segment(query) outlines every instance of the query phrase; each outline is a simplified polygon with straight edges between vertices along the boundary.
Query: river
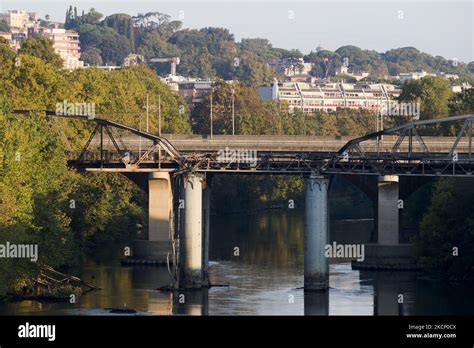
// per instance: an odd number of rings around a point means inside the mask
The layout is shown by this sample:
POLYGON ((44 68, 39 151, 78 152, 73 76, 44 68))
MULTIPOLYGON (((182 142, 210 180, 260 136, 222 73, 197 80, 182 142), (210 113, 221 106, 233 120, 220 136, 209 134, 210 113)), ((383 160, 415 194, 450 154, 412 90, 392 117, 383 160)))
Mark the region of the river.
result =
MULTIPOLYGON (((107 255, 83 262, 79 277, 102 288, 82 295, 75 304, 27 301, 0 304, 0 315, 113 315, 108 308, 126 308, 135 310, 135 315, 366 315, 470 315, 474 312, 474 296, 472 290, 455 287, 431 280, 424 274, 413 272, 380 272, 352 270, 349 262, 330 262, 330 290, 325 293, 303 293, 304 214, 297 212, 264 212, 254 215, 212 216, 210 242, 210 279, 212 284, 220 285, 207 290, 191 292, 163 292, 155 289, 171 282, 167 267, 145 266, 122 266, 118 257, 107 255), (402 306, 398 302, 398 294, 403 294, 404 300, 402 306)), ((369 243, 373 224, 372 220, 331 221, 330 239, 342 243, 369 243)))

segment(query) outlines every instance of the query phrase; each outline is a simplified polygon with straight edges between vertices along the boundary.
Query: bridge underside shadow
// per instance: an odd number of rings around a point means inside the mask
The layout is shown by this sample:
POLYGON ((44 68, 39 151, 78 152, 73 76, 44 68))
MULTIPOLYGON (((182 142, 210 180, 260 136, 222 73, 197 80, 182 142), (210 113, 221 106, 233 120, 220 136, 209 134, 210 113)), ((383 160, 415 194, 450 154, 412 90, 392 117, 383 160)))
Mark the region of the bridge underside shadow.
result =
POLYGON ((344 177, 355 186, 365 193, 372 202, 374 221, 374 228, 371 239, 376 242, 365 245, 365 261, 354 261, 352 264, 354 269, 405 270, 412 270, 419 269, 415 258, 413 249, 411 244, 402 241, 401 223, 406 203, 413 194, 423 186, 434 182, 436 178, 428 177, 409 177, 389 176, 369 177, 352 176, 344 177))

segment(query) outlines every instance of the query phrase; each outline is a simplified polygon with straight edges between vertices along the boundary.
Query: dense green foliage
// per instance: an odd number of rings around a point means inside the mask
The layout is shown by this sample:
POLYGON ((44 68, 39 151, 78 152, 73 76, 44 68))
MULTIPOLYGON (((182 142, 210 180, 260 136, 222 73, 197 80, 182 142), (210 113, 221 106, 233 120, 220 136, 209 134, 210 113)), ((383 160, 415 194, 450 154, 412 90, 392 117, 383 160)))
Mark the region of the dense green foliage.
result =
POLYGON ((413 101, 419 103, 421 108, 420 113, 420 118, 425 119, 442 118, 447 117, 449 112, 448 103, 453 94, 448 80, 441 77, 433 77, 429 76, 418 80, 409 80, 404 82, 402 92, 399 98, 400 101, 413 101))
POLYGON ((21 46, 18 52, 20 55, 23 54, 33 56, 41 59, 45 62, 47 62, 51 64, 57 68, 61 68, 63 66, 63 62, 59 55, 54 52, 52 42, 46 38, 40 36, 35 39, 29 38, 22 42, 21 46))
POLYGON ((72 261, 74 236, 69 226, 70 220, 66 213, 66 202, 69 192, 70 177, 66 165, 63 149, 57 136, 43 119, 36 117, 26 118, 9 116, 4 107, 0 114, 0 243, 38 244, 39 258, 37 265, 26 259, 0 259, 0 296, 9 291, 14 291, 26 284, 27 277, 36 274, 38 264, 45 263, 54 267, 72 261))
POLYGON ((474 281, 474 213, 472 209, 474 205, 474 196, 472 179, 441 179, 437 184, 433 192, 431 205, 421 222, 419 237, 415 239, 415 245, 423 265, 430 271, 452 280, 460 281, 469 279, 474 281))
POLYGON ((464 90, 460 93, 456 93, 450 100, 449 103, 450 115, 461 115, 468 114, 474 112, 474 88, 470 88, 472 89, 464 90))
POLYGON ((10 31, 10 27, 6 21, 4 20, 0 20, 0 32, 8 32, 10 31))
POLYGON ((403 73, 420 70, 424 70, 431 73, 440 72, 459 75, 460 79, 465 80, 474 81, 473 68, 473 61, 468 64, 455 60, 451 60, 438 56, 434 57, 413 47, 405 47, 389 50, 384 53, 380 53, 372 50, 364 50, 355 46, 342 46, 334 52, 323 50, 316 52, 312 52, 304 57, 305 61, 315 63, 313 70, 313 75, 321 77, 327 77, 334 74, 336 67, 340 66, 344 64, 350 69, 356 72, 364 71, 369 72, 372 77, 383 78, 389 75, 396 75, 403 73))
MULTIPOLYGON (((162 126, 165 133, 190 133, 186 114, 180 113, 181 99, 162 83, 153 71, 142 65, 110 72, 94 69, 79 69, 71 72, 59 69, 52 58, 56 57, 48 41, 39 38, 28 41, 18 55, 11 51, 6 40, 0 39, 0 242, 39 244, 39 260, 35 264, 28 260, 0 259, 0 296, 21 291, 37 273, 40 265, 45 264, 55 267, 75 265, 85 251, 106 247, 115 241, 128 240, 138 225, 147 225, 143 208, 146 204, 146 195, 134 184, 127 179, 118 175, 96 174, 80 174, 68 169, 64 149, 69 147, 80 150, 91 131, 91 124, 63 119, 47 119, 42 115, 33 113, 25 116, 13 115, 10 111, 16 109, 45 110, 55 110, 56 104, 65 101, 95 103, 97 116, 139 127, 139 117, 145 116, 146 93, 152 99, 160 94, 163 113, 162 126)), ((155 116, 150 123, 150 131, 157 132, 157 121, 155 116)))

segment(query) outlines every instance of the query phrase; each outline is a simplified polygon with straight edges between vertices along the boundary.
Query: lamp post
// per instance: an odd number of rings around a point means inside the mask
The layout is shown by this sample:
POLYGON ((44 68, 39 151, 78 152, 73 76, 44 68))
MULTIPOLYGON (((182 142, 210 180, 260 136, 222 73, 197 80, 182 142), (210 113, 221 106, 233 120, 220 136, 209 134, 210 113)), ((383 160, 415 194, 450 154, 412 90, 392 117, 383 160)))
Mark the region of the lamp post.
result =
POLYGON ((147 93, 146 98, 146 131, 148 134, 149 130, 149 96, 147 93))
POLYGON ((236 90, 232 89, 232 134, 234 137, 235 133, 235 106, 234 108, 235 100, 234 95, 236 90))
POLYGON ((161 136, 161 94, 159 94, 158 97, 158 135, 161 136))
POLYGON ((210 137, 212 140, 213 136, 213 87, 211 86, 210 103, 210 137))

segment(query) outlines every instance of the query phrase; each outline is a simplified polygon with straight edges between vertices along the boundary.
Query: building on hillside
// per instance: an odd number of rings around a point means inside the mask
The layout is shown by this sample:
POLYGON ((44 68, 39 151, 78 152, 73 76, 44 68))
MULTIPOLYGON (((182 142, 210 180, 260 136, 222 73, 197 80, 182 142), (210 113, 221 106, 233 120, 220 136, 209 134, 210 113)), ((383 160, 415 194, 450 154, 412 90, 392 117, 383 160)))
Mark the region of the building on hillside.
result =
POLYGON ((188 105, 193 106, 198 103, 202 102, 204 96, 210 93, 212 88, 212 80, 208 79, 197 79, 193 81, 189 80, 180 82, 178 86, 178 94, 183 97, 188 105))
POLYGON ((12 36, 10 32, 0 32, 0 37, 1 37, 5 39, 10 42, 12 41, 12 36))
POLYGON ((55 51, 64 61, 64 68, 71 69, 81 68, 85 65, 80 59, 80 45, 79 34, 74 31, 60 28, 56 25, 50 28, 33 28, 29 30, 28 34, 33 37, 39 35, 41 35, 49 39, 53 42, 53 47, 55 51))
POLYGON ((23 10, 10 10, 6 13, 0 14, 0 20, 5 20, 10 27, 11 30, 14 31, 16 30, 26 32, 27 28, 28 28, 37 24, 39 20, 38 14, 33 12, 27 12, 23 10))
POLYGON ((354 109, 365 109, 380 112, 388 108, 390 103, 394 103, 394 99, 400 95, 401 90, 394 85, 386 84, 362 84, 315 82, 317 83, 299 82, 286 82, 280 83, 275 79, 271 87, 263 87, 259 88, 259 93, 262 98, 270 96, 272 100, 287 101, 290 111, 297 109, 301 110, 305 113, 310 114, 316 111, 337 111, 345 108, 354 109))
POLYGON ((11 36, 12 40, 13 41, 17 43, 22 44, 20 43, 27 39, 27 33, 17 31, 19 32, 11 32, 11 36))
POLYGON ((367 72, 361 71, 363 72, 355 72, 349 71, 349 69, 348 67, 344 65, 339 65, 341 66, 336 67, 335 72, 335 76, 346 75, 352 77, 358 81, 359 81, 369 76, 370 74, 367 72))
POLYGON ((313 78, 311 75, 305 74, 296 74, 298 75, 289 76, 286 81, 291 82, 311 82, 313 78))
POLYGON ((418 71, 406 73, 401 73, 398 75, 398 79, 401 81, 412 80, 417 80, 427 76, 433 76, 433 74, 430 74, 423 70, 418 71))
POLYGON ((454 93, 459 93, 465 91, 463 90, 468 90, 472 88, 472 87, 468 82, 464 82, 459 85, 452 85, 451 88, 454 93))
POLYGON ((447 79, 459 79, 459 75, 455 74, 449 74, 442 72, 438 72, 436 75, 436 76, 443 77, 447 79))
POLYGON ((84 68, 90 68, 103 70, 108 71, 118 70, 122 69, 122 66, 107 65, 99 66, 94 66, 86 65, 88 66, 84 66, 84 68))
POLYGON ((395 77, 397 78, 401 81, 412 80, 416 80, 429 76, 433 76, 442 77, 448 79, 459 79, 459 75, 455 74, 451 74, 442 72, 433 73, 429 73, 423 70, 418 70, 420 71, 405 73, 401 73, 397 76, 395 77))
POLYGON ((130 53, 124 60, 122 66, 133 66, 139 64, 145 63, 146 61, 143 55, 135 54, 130 53))
POLYGON ((203 97, 211 91, 213 81, 209 79, 189 78, 177 75, 171 75, 171 74, 166 77, 160 77, 161 81, 165 83, 172 91, 178 94, 183 97, 183 98, 190 107, 192 107, 196 104, 202 102, 203 97))

